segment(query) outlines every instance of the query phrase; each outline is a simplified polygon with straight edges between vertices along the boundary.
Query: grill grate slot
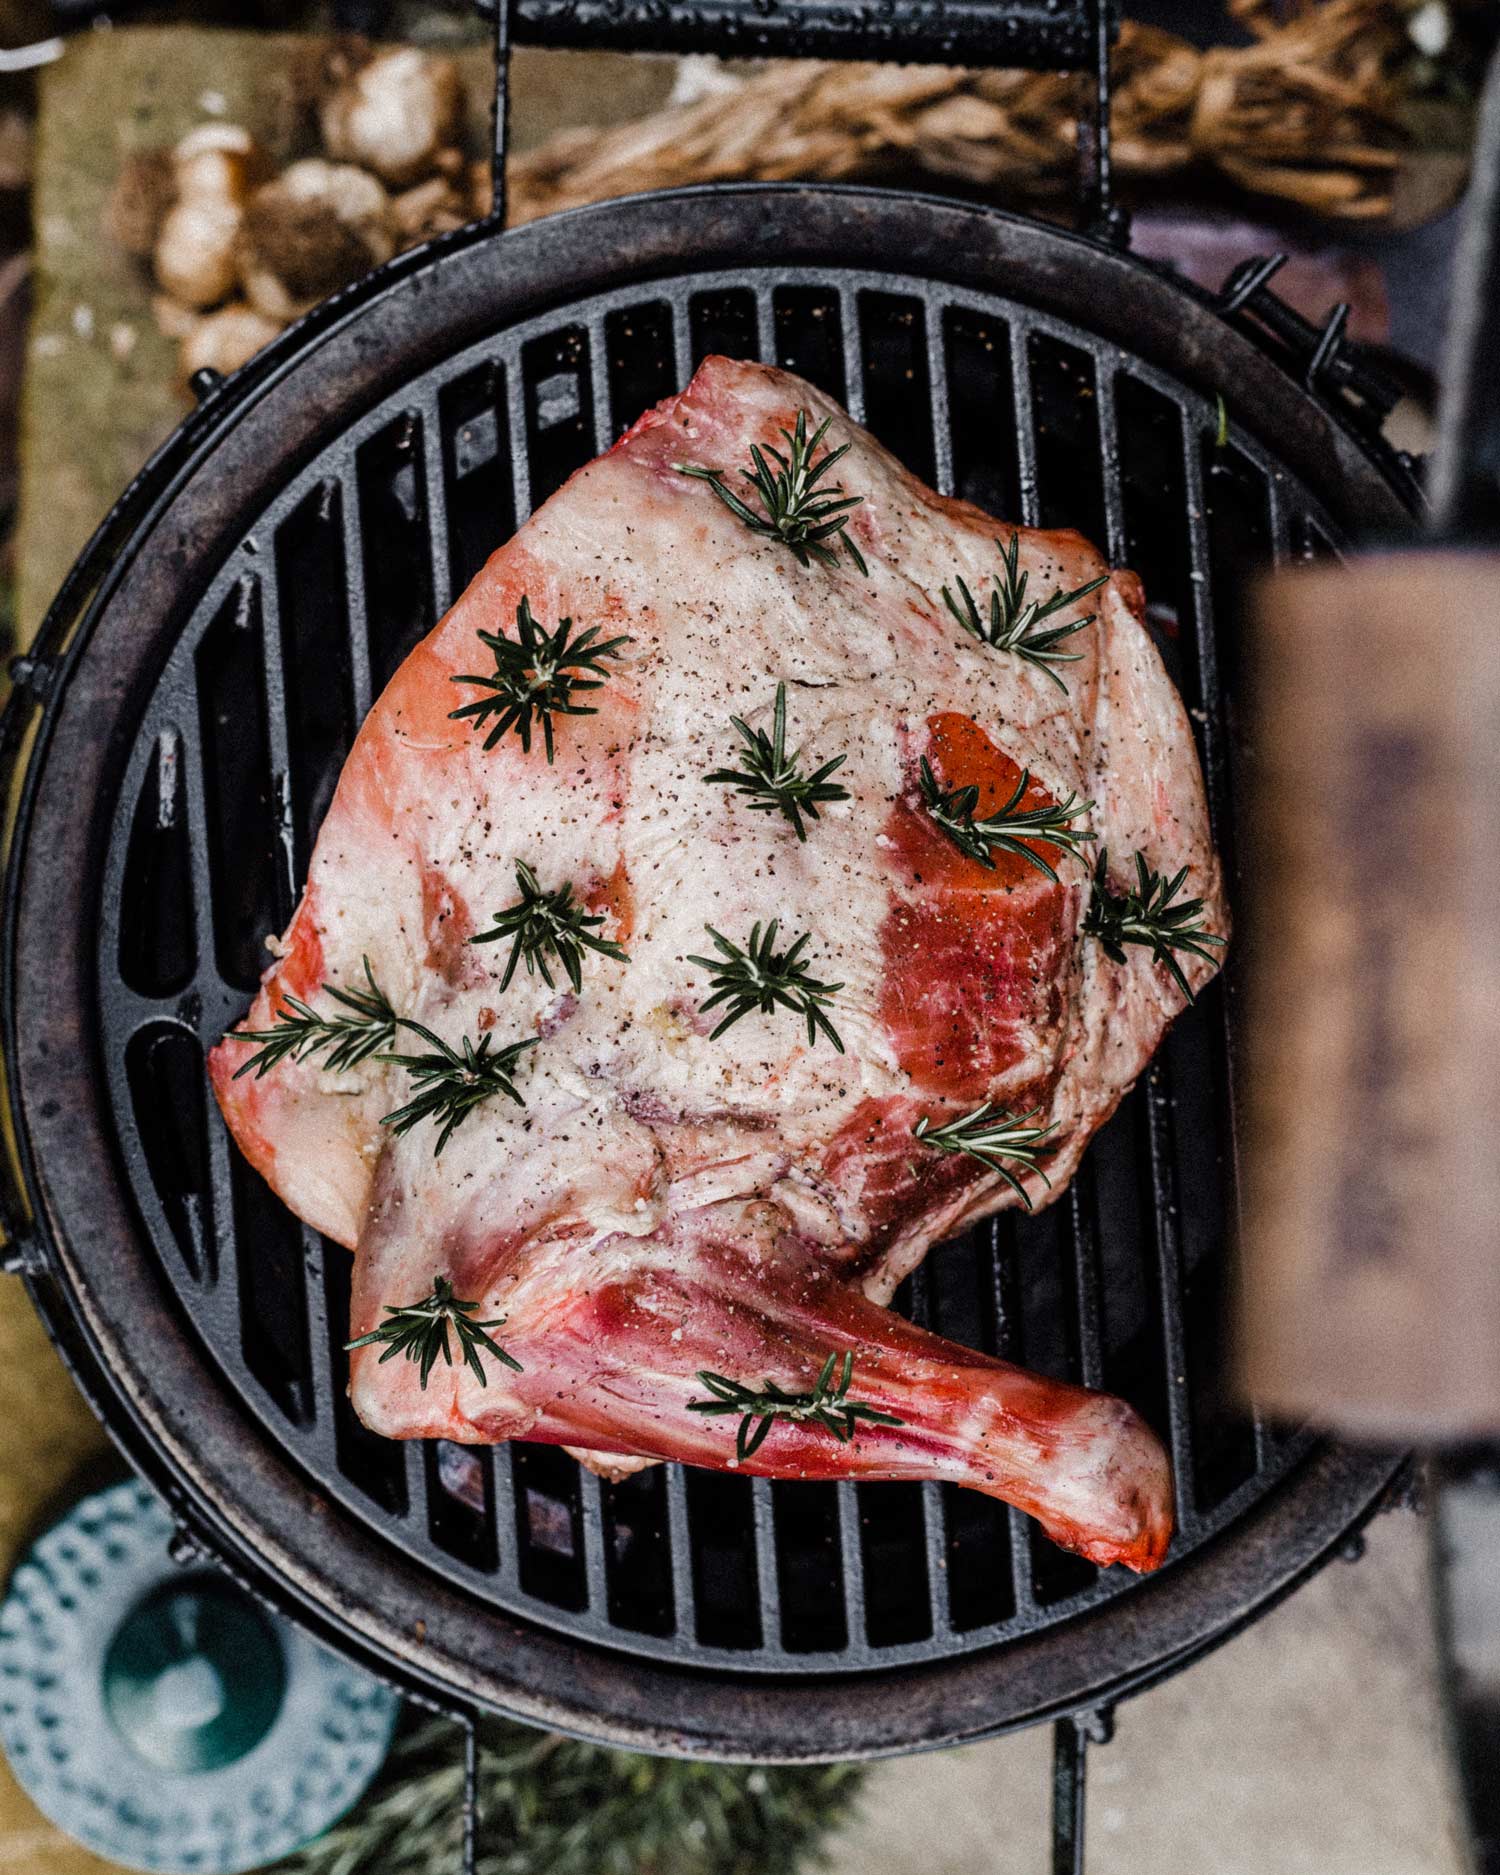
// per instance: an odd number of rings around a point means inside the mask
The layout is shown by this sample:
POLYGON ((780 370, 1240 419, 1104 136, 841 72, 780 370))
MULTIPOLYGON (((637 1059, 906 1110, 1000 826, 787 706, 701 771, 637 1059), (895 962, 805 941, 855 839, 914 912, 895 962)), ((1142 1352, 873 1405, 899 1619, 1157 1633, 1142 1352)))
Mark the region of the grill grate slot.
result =
POLYGON ((480 1452, 474 1448, 434 1439, 423 1443, 429 1527, 434 1541, 446 1553, 485 1573, 494 1570, 497 1558, 497 1542, 491 1473, 480 1452))
POLYGON ((363 596, 373 690, 378 695, 409 651, 430 630, 436 618, 428 561, 428 526, 422 419, 409 411, 361 446, 356 455, 359 526, 363 555, 363 577, 357 586, 363 596))
POLYGON ((261 584, 247 575, 233 583, 198 648, 196 675, 216 953, 220 971, 236 988, 253 989, 265 964, 264 935, 284 927, 291 913, 290 856, 286 852, 271 767, 265 689, 261 584))
POLYGON ((1035 411, 1034 427, 1040 524, 1047 528, 1073 527, 1101 546, 1108 540, 1108 520, 1101 471, 1101 439, 1094 359, 1087 353, 1044 334, 1033 334, 1029 346, 1030 389, 1035 411))
POLYGON ((1159 1435, 1166 1437, 1169 1424, 1161 1318, 1155 1303, 1155 1277, 1150 1234, 1151 1194, 1148 1165, 1147 1118, 1139 1092, 1133 1092, 1089 1146, 1092 1173, 1088 1193, 1099 1260, 1099 1304, 1103 1349, 1103 1386, 1128 1397, 1159 1435))
POLYGON ((541 505, 569 476, 596 454, 589 337, 585 329, 572 324, 556 334, 532 341, 521 352, 526 418, 526 453, 530 468, 530 499, 533 507, 541 505))
POLYGON ((521 1589, 559 1608, 581 1610, 588 1606, 589 1590, 585 1565, 578 1465, 558 1448, 544 1445, 519 1445, 513 1451, 514 1495, 521 1589))
POLYGON ((285 703, 286 772, 289 778, 297 881, 305 877, 313 839, 330 802, 355 731, 348 624, 347 586, 340 485, 329 480, 316 485, 277 530, 275 546, 282 680, 285 703))
POLYGON ((685 1474, 688 1525, 691 1535, 693 1595, 697 1639, 705 1646, 736 1651, 760 1648, 763 1639, 757 1578, 757 1542, 750 1479, 692 1469, 685 1474))
POLYGON ((841 1582, 840 1515, 837 1495, 818 1485, 792 1480, 772 1482, 771 1491, 774 1521, 782 1646, 793 1654, 833 1649, 842 1650, 848 1643, 848 1628, 841 1582))
POLYGON ((1182 445, 1182 417, 1177 405, 1130 374, 1121 374, 1116 381, 1115 397, 1125 517, 1125 563, 1141 576, 1147 597, 1147 623, 1172 679, 1181 688, 1185 642, 1192 632, 1195 610, 1188 514, 1188 492, 1182 445))
POLYGON ((163 996, 184 988, 192 978, 196 957, 192 901, 192 880, 180 734, 171 726, 159 732, 136 807, 126 859, 125 891, 132 911, 120 931, 119 962, 121 977, 130 987, 148 996, 163 996))
POLYGON ((756 299, 752 292, 736 288, 723 291, 692 294, 689 306, 689 327, 692 362, 694 369, 705 356, 718 354, 736 358, 756 359, 759 355, 756 299))
POLYGON ((839 299, 835 292, 821 288, 777 290, 772 296, 776 362, 810 381, 841 403, 845 400, 846 385, 839 299))
POLYGON ((942 321, 947 381, 963 386, 963 395, 949 400, 954 494, 1003 519, 1023 519, 1009 324, 965 308, 948 307, 942 321))
POLYGON ((303 1229, 237 1151, 229 1159, 240 1317, 241 1348, 245 1365, 287 1419, 299 1424, 311 1418, 308 1327, 303 1272, 303 1229))
POLYGON ((666 302, 649 302, 609 314, 603 323, 610 405, 614 418, 610 443, 617 439, 625 426, 678 389, 672 309, 666 302))
POLYGON ((1168 1038, 1161 1057, 1171 1088, 1171 1143, 1174 1185, 1177 1192, 1189 1398, 1194 1430, 1194 1487, 1199 1510, 1212 1507, 1253 1475, 1256 1459, 1252 1427, 1237 1407, 1227 1385, 1230 1363, 1222 1327, 1228 1311, 1228 1260, 1223 1239, 1225 1220, 1234 1220, 1238 1207, 1230 1166, 1189 1117, 1211 1112, 1220 1120, 1214 1137, 1229 1138, 1228 1091, 1208 1037, 1222 1022, 1223 987, 1216 981, 1180 1019, 1168 1038))
POLYGON ((910 1483, 855 1485, 859 1514, 864 1587, 866 1638, 874 1648, 922 1642, 934 1632, 926 1547, 926 1530, 922 1487, 910 1483))
POLYGON ((367 1429, 354 1411, 348 1395, 348 1357, 343 1345, 349 1337, 352 1260, 347 1250, 324 1241, 322 1263, 324 1307, 330 1367, 335 1379, 330 1399, 335 1461, 341 1473, 392 1517, 405 1518, 408 1509, 403 1448, 367 1429))
MULTIPOLYGON (((1084 1382, 1083 1331, 1077 1284, 1078 1273, 1074 1236, 1073 1201, 1067 1200, 1018 1221, 1017 1236, 1021 1277, 1018 1337, 1021 1365, 1075 1384, 1084 1382)), ((1026 1530, 1030 1552, 1030 1577, 1036 1602, 1045 1607, 1084 1591, 1098 1575, 1093 1566, 1054 1547, 1028 1522, 1026 1530)))
MULTIPOLYGON (((1233 590, 1278 541, 1291 552, 1332 551, 1333 533, 1305 492, 1282 483, 1238 429, 1227 449, 1213 446, 1215 415, 1143 365, 1016 305, 859 276, 784 273, 639 287, 486 341, 363 417, 301 473, 214 580, 131 758, 126 832, 111 859, 107 929, 132 993, 112 1072, 144 1210, 162 1220, 163 1256, 194 1282, 183 1301, 232 1377, 336 1498, 430 1568, 498 1607, 632 1651, 783 1673, 864 1668, 967 1651, 1062 1621, 1129 1586, 1126 1577, 1063 1558, 1018 1512, 956 1487, 776 1482, 663 1467, 603 1486, 555 1447, 394 1446, 360 1427, 346 1396, 350 1257, 296 1227, 233 1150, 201 1086, 200 1048, 237 1017, 264 964, 263 936, 283 925, 359 715, 410 644, 523 516, 711 350, 783 360, 844 400, 913 466, 1007 519, 1060 521, 1111 536, 1148 583, 1152 626, 1194 712, 1221 837, 1227 838, 1233 778, 1220 702, 1214 594, 1233 590), (129 930, 143 891, 155 892, 159 941, 129 930)), ((1303 1449, 1260 1439, 1217 1390, 1223 1360, 1214 1325, 1235 1201, 1225 995, 1216 988, 1177 1027, 1156 1072, 1095 1141, 1070 1195, 1036 1219, 1003 1218, 936 1252, 899 1301, 941 1334, 1125 1394, 1171 1440, 1182 1497, 1177 1556, 1228 1525, 1303 1449)))
POLYGON ((145 1028, 132 1037, 126 1052, 126 1071, 134 1115, 152 1180, 168 1225, 190 1278, 197 1284, 213 1273, 215 1250, 207 1222, 209 1179, 203 1056, 195 1040, 179 1027, 162 1025, 145 1028))
POLYGON ((605 1484, 602 1491, 606 1545, 607 1612, 610 1622, 630 1632, 667 1636, 675 1630, 672 1557, 667 1510, 668 1474, 665 1468, 657 1467, 605 1484))
POLYGON ((935 455, 924 305, 919 299, 867 291, 859 295, 859 324, 862 352, 865 424, 913 473, 930 482, 935 479, 935 455))
POLYGON ((451 591, 461 593, 498 545, 515 530, 515 508, 510 469, 509 425, 504 365, 489 360, 443 387, 438 403, 445 470, 445 495, 451 591))
MULTIPOLYGON (((1208 526, 1211 589, 1221 606, 1232 610, 1234 600, 1272 558, 1272 532, 1268 480, 1263 471, 1232 443, 1220 448, 1211 438, 1201 439, 1201 483, 1208 526)), ((1215 683, 1232 694, 1239 694, 1241 675, 1239 667, 1240 632, 1221 630, 1211 639, 1216 655, 1215 683)), ((1196 666, 1186 674, 1188 701, 1201 706, 1204 702, 1204 673, 1196 666)))

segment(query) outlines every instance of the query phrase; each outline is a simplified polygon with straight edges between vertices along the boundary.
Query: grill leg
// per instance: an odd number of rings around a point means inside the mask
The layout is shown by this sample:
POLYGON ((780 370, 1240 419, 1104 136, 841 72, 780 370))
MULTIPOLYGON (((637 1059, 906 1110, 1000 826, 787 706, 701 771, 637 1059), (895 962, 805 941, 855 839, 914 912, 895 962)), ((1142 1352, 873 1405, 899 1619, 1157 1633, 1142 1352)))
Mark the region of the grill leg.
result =
POLYGON ((475 1875, 477 1865, 478 1771, 477 1719, 471 1718, 464 1725, 464 1762, 462 1875, 475 1875))
POLYGON ((1072 1716, 1056 1721, 1054 1732, 1052 1875, 1083 1875, 1087 1735, 1072 1716))
POLYGON ((1113 1717, 1109 1708, 1072 1714, 1056 1722, 1054 1729, 1052 1875, 1085 1875, 1085 1814, 1086 1756, 1089 1742, 1107 1743, 1113 1734, 1113 1717))

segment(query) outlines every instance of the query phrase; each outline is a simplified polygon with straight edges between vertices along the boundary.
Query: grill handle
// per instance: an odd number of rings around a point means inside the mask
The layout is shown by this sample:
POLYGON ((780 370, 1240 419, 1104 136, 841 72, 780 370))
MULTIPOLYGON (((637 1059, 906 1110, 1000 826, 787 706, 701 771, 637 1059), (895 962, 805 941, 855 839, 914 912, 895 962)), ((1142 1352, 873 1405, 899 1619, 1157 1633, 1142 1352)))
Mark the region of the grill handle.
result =
POLYGON ((739 57, 800 57, 946 64, 1091 73, 1094 81, 1079 121, 1080 197, 1083 221, 1091 232, 1123 245, 1129 225, 1112 200, 1110 151, 1110 54, 1118 29, 1118 0, 910 0, 882 0, 880 7, 851 7, 838 0, 476 0, 478 11, 495 22, 496 92, 493 157, 493 221, 505 221, 510 48, 513 43, 572 49, 710 53, 739 57))

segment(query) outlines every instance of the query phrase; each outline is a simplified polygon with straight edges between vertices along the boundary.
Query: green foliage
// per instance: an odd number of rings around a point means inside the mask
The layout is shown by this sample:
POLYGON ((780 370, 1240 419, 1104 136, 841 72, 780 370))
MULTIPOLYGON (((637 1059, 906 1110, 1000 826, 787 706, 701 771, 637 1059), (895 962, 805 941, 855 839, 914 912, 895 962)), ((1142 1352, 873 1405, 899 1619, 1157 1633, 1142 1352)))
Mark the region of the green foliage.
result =
MULTIPOLYGON (((849 1765, 751 1768, 652 1758, 577 1742, 496 1720, 481 1728, 479 1875, 796 1875, 823 1862, 822 1838, 847 1816, 863 1779, 861 1768, 849 1765)), ((422 1717, 405 1724, 375 1787, 357 1808, 325 1836, 276 1866, 281 1875, 455 1875, 461 1867, 462 1737, 452 1723, 422 1717)))

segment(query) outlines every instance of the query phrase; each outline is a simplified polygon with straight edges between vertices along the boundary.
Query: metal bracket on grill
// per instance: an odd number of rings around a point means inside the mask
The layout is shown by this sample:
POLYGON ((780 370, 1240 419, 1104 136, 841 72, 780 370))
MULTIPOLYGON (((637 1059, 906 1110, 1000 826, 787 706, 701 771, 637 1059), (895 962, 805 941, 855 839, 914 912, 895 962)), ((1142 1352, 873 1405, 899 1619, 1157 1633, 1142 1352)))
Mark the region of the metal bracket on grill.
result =
POLYGON ((216 1560, 199 1539, 184 1524, 178 1523, 168 1544, 168 1555, 173 1564, 180 1568, 187 1568, 202 1563, 216 1560))
POLYGON ((510 43, 582 49, 710 53, 740 57, 807 57, 969 65, 981 68, 1022 68, 1091 74, 1093 81, 1087 105, 1080 113, 1078 146, 1082 224, 1095 237, 1121 247, 1129 240, 1129 214, 1111 199, 1110 56, 1119 28, 1119 0, 907 0, 886 0, 880 9, 846 7, 834 0, 475 0, 479 13, 494 20, 496 31, 496 99, 491 220, 505 220, 510 43))
POLYGON ((8 666, 8 676, 17 690, 27 692, 39 700, 45 700, 50 694, 57 672, 57 660, 45 656, 21 655, 12 659, 8 666))
POLYGON ((39 1240, 33 1235, 22 1235, 13 1238, 6 1243, 0 1257, 0 1272, 25 1278, 34 1278, 43 1274, 45 1269, 45 1257, 39 1240))
POLYGON ((1225 283, 1217 304, 1224 318, 1256 322, 1292 355, 1309 390, 1326 396, 1346 393, 1358 402, 1360 413, 1376 429, 1402 396, 1399 384, 1367 358, 1346 332, 1351 308, 1346 301, 1335 305, 1320 328, 1281 299, 1268 284, 1289 258, 1284 252, 1247 260, 1235 268, 1225 283))

